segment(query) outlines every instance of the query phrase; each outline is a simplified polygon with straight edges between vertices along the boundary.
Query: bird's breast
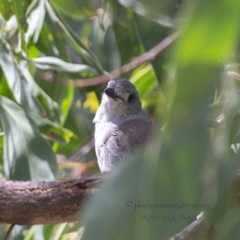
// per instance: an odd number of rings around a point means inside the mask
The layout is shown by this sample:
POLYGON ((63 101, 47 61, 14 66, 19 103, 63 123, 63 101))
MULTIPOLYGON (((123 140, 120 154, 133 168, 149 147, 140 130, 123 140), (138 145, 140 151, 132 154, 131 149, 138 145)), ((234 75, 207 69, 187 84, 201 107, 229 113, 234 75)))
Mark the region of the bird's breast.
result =
POLYGON ((115 131, 115 130, 117 127, 117 125, 110 122, 106 123, 107 122, 100 122, 95 125, 95 143, 96 145, 100 145, 105 144, 108 139, 112 136, 115 131))

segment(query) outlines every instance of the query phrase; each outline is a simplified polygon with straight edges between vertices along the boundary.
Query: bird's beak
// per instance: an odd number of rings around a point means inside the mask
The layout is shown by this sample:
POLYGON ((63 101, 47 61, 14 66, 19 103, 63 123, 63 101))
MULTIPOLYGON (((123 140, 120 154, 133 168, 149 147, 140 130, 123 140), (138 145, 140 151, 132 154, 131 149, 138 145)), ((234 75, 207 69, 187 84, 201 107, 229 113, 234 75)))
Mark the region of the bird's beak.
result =
POLYGON ((119 97, 115 94, 115 92, 113 88, 106 88, 104 91, 107 95, 115 100, 117 98, 119 97))

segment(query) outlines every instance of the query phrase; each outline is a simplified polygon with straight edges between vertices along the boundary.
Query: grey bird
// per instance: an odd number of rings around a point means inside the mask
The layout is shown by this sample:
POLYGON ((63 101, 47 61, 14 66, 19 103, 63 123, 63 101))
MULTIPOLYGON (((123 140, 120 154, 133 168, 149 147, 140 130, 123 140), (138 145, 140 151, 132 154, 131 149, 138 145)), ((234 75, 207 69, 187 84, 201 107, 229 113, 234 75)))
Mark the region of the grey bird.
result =
POLYGON ((98 161, 98 164, 101 172, 107 172, 112 170, 116 164, 126 159, 130 152, 137 148, 144 146, 153 135, 155 126, 153 122, 147 115, 142 108, 142 105, 137 91, 134 85, 129 80, 117 78, 109 81, 107 86, 103 93, 101 104, 97 111, 93 121, 95 124, 95 149, 98 161))

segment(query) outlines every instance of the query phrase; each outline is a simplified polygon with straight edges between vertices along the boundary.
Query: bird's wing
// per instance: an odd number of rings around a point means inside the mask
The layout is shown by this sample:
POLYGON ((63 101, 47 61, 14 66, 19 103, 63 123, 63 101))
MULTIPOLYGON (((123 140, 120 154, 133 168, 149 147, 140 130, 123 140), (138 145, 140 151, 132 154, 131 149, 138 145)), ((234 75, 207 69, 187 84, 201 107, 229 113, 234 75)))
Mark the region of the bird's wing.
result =
POLYGON ((129 120, 123 123, 118 127, 121 134, 117 137, 117 141, 119 145, 119 147, 121 151, 126 153, 135 149, 143 146, 153 137, 154 131, 155 126, 151 119, 147 118, 143 118, 141 119, 135 119, 129 120))

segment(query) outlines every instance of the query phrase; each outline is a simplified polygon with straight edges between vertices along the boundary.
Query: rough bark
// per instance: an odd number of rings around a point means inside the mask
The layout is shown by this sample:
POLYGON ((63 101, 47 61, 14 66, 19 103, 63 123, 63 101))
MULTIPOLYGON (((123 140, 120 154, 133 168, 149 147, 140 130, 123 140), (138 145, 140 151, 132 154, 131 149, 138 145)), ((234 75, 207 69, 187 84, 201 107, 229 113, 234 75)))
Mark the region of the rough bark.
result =
POLYGON ((14 181, 0 182, 0 223, 8 223, 22 225, 45 224, 55 224, 65 222, 73 222, 79 220, 82 214, 89 197, 93 195, 97 190, 97 185, 103 177, 99 175, 97 176, 89 177, 85 177, 78 179, 64 181, 48 182, 28 182, 14 181))

